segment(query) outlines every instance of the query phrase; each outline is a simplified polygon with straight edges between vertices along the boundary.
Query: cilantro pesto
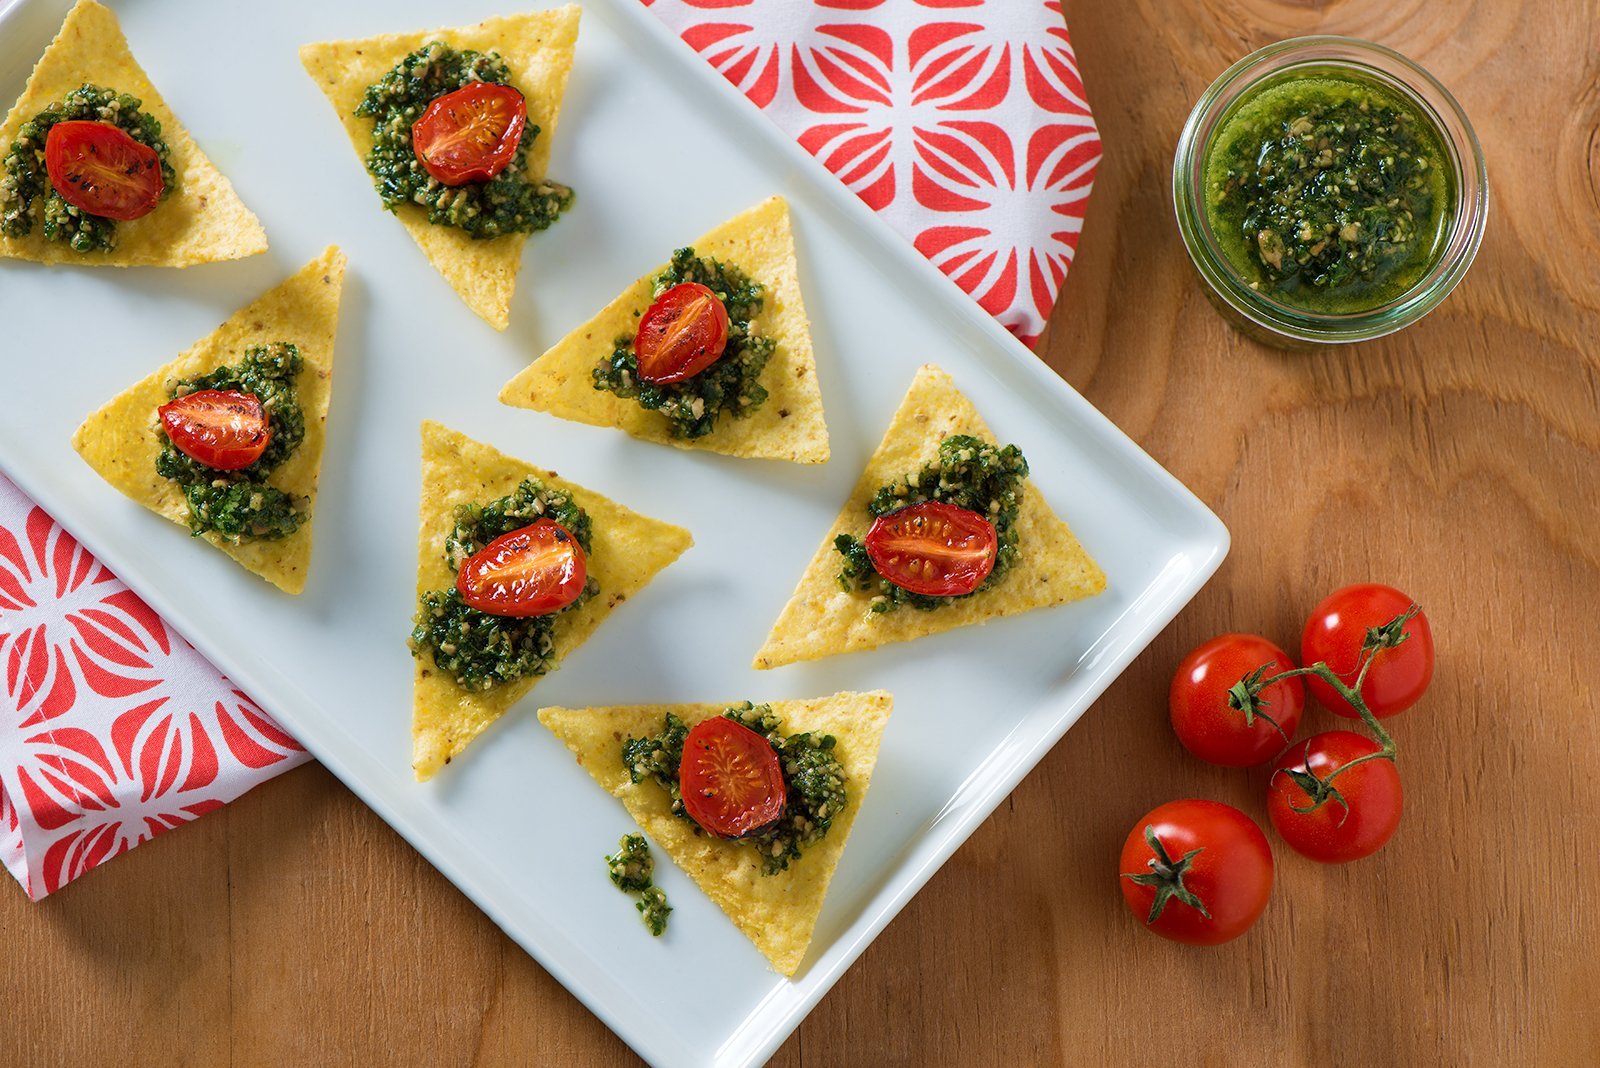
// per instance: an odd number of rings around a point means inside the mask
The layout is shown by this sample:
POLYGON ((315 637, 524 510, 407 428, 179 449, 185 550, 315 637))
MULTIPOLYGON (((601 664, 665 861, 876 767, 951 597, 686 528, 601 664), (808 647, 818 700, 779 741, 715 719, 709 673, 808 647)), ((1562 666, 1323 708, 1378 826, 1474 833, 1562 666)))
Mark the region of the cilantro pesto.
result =
MULTIPOLYGON (((826 836, 833 822, 848 806, 845 769, 835 754, 836 740, 833 735, 785 734, 781 720, 769 705, 746 703, 728 708, 722 715, 762 735, 778 757, 787 790, 782 815, 773 823, 737 840, 752 846, 760 858, 765 876, 786 870, 791 862, 800 858, 803 849, 826 836)), ((684 808, 678 777, 689 727, 673 713, 667 713, 660 734, 625 740, 621 761, 634 784, 650 779, 666 790, 672 799, 671 812, 704 833, 684 808)))
POLYGON ((1377 83, 1332 73, 1281 80, 1250 91, 1224 120, 1205 153, 1205 211, 1225 257, 1253 289, 1298 308, 1329 314, 1355 313, 1379 307, 1402 295, 1424 276, 1439 256, 1456 197, 1442 140, 1432 121, 1414 104, 1377 83))
POLYGON ((51 185, 45 161, 45 148, 50 129, 60 122, 79 120, 110 123, 158 154, 163 185, 160 196, 163 200, 171 195, 177 180, 159 121, 141 110, 141 101, 131 95, 85 83, 22 124, 15 139, 6 149, 3 174, 0 178, 0 234, 16 239, 31 234, 37 215, 42 217, 45 240, 63 243, 79 253, 103 252, 115 249, 117 220, 94 215, 68 203, 51 185))
POLYGON ((296 452, 305 437, 305 420, 297 398, 296 380, 304 364, 296 344, 281 342, 249 347, 242 360, 197 377, 176 382, 168 391, 173 399, 204 390, 234 391, 254 395, 265 410, 272 439, 254 464, 235 470, 217 470, 184 453, 175 445, 160 422, 156 424, 161 443, 155 466, 157 474, 181 486, 189 509, 189 524, 194 537, 209 533, 228 542, 280 539, 294 533, 308 517, 308 502, 267 483, 270 475, 296 452))
MULTIPOLYGON (((555 625, 564 613, 577 609, 598 593, 598 585, 592 575, 575 601, 554 613, 524 617, 496 616, 466 605, 456 587, 423 593, 409 643, 414 655, 430 654, 437 667, 451 675, 464 690, 481 691, 528 676, 546 674, 559 664, 555 649, 555 625)), ((587 553, 591 547, 591 519, 568 492, 547 486, 535 478, 526 478, 508 495, 483 505, 469 504, 456 508, 454 527, 446 539, 445 560, 452 572, 495 539, 546 518, 567 529, 587 553)))
POLYGON ((547 229, 571 205, 574 193, 567 186, 528 173, 527 155, 541 128, 530 122, 524 128, 514 155, 506 168, 488 180, 447 186, 429 174, 417 157, 412 141, 412 128, 434 99, 476 82, 510 85, 510 70, 497 53, 455 49, 436 40, 411 53, 367 89, 354 114, 375 120, 366 164, 385 207, 392 212, 407 203, 423 208, 430 223, 458 228, 474 238, 486 239, 547 229))
POLYGON ((726 309, 728 320, 727 343, 720 357, 706 369, 682 381, 663 384, 641 381, 633 336, 617 337, 610 356, 591 371, 595 388, 636 400, 646 410, 658 411, 667 419, 674 437, 694 439, 710 433, 724 412, 738 419, 750 415, 766 401, 769 392, 757 381, 776 347, 775 341, 756 332, 751 322, 762 310, 764 287, 735 266, 712 258, 696 257, 693 247, 675 250, 669 266, 653 280, 653 299, 680 283, 699 283, 713 291, 726 309))
POLYGON ((652 935, 659 937, 665 930, 668 917, 673 910, 663 890, 653 885, 654 864, 647 841, 641 834, 630 833, 620 837, 618 853, 604 857, 609 875, 614 885, 624 892, 639 892, 640 897, 635 906, 652 935))
POLYGON ((981 514, 994 525, 998 545, 995 561, 988 577, 971 593, 948 596, 927 596, 902 588, 877 573, 861 538, 846 533, 837 536, 833 545, 845 560, 837 577, 841 587, 850 592, 873 591, 871 610, 876 613, 892 612, 904 605, 928 611, 995 586, 1018 560, 1021 552, 1016 527, 1028 471, 1027 462, 1017 445, 997 447, 971 435, 953 435, 940 441, 937 459, 902 480, 881 487, 868 504, 868 514, 874 519, 926 501, 938 501, 981 514))

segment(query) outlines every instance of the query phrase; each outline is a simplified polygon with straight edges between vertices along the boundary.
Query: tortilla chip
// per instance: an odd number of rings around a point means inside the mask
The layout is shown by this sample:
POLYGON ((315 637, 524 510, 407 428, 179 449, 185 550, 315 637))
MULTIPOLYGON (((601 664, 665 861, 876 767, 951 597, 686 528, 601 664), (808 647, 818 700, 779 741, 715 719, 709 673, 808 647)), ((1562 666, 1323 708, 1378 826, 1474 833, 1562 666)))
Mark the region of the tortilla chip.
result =
MULTIPOLYGON (((445 538, 453 531, 455 507, 469 503, 485 503, 511 493, 526 476, 570 492, 593 521, 587 573, 599 584, 599 594, 579 608, 563 614, 555 632, 555 654, 562 659, 584 642, 614 608, 635 594, 693 544, 688 530, 641 515, 591 491, 431 421, 422 424, 422 466, 417 591, 419 599, 426 592, 453 587, 457 577, 445 560, 445 538)), ((415 658, 413 740, 414 768, 418 781, 429 780, 536 684, 538 675, 480 692, 464 691, 426 655, 415 658)))
POLYGON ((143 110, 159 121, 178 180, 174 191, 145 217, 116 223, 116 247, 106 252, 78 253, 63 243, 44 238, 42 220, 36 219, 31 233, 19 239, 0 235, 0 257, 91 266, 185 266, 244 257, 265 251, 268 245, 260 224, 174 116, 131 53, 113 13, 94 0, 80 0, 69 13, 61 29, 32 72, 23 93, 0 126, 0 156, 13 144, 23 123, 87 82, 139 98, 143 110))
POLYGON ((288 538, 230 543, 210 533, 200 535, 245 567, 289 594, 303 591, 312 552, 312 529, 330 398, 335 338, 346 257, 332 245, 323 254, 187 349, 181 356, 118 395, 83 422, 73 435, 72 446, 104 479, 133 500, 187 528, 190 509, 178 484, 155 473, 161 442, 155 409, 168 400, 174 380, 194 377, 242 359, 248 346, 284 341, 298 345, 304 366, 297 380, 298 401, 305 415, 305 437, 299 448, 267 478, 268 483, 292 495, 308 498, 311 514, 288 538))
MULTIPOLYGON (((361 40, 307 44, 300 49, 300 61, 331 102, 363 165, 370 150, 374 121, 354 114, 365 92, 410 52, 433 40, 442 40, 454 48, 498 53, 511 72, 511 83, 527 98, 527 123, 541 127, 527 157, 530 178, 544 177, 577 39, 580 10, 575 3, 547 11, 491 18, 471 26, 402 34, 385 34, 361 40)), ((475 239, 456 227, 429 223, 424 208, 406 203, 395 214, 431 262, 473 311, 500 331, 508 326, 510 304, 527 234, 511 234, 491 239, 475 239)))
POLYGON ((587 424, 620 428, 643 440, 743 457, 782 459, 800 463, 824 463, 830 453, 807 318, 800 293, 797 265, 787 203, 776 195, 691 242, 698 255, 719 258, 737 266, 768 288, 756 327, 779 344, 759 379, 770 395, 763 405, 744 418, 723 417, 711 433, 696 439, 674 438, 665 415, 642 408, 637 402, 594 387, 591 370, 610 356, 615 339, 637 332, 638 317, 652 302, 652 278, 668 266, 664 263, 650 271, 591 320, 577 328, 509 382, 499 396, 503 403, 542 411, 587 424))
POLYGON ((839 741, 835 751, 846 770, 849 805, 824 838, 806 848, 785 872, 763 876, 759 859, 749 846, 696 833, 693 823, 671 814, 669 794, 652 781, 633 784, 620 759, 625 739, 659 733, 669 711, 690 725, 723 713, 730 704, 649 705, 579 709, 545 708, 538 718, 569 747, 594 779, 616 798, 658 846, 707 893, 782 974, 792 976, 804 958, 830 882, 871 781, 883 730, 892 709, 892 696, 881 691, 839 694, 824 698, 770 702, 788 732, 812 731, 834 735, 839 741))
POLYGON ((851 495, 753 662, 758 670, 898 642, 1029 610, 1068 603, 1103 592, 1105 575, 1030 482, 1025 489, 1017 523, 1022 557, 996 587, 931 611, 906 607, 885 615, 870 612, 871 594, 841 590, 836 577, 844 561, 833 545, 841 532, 863 537, 872 522, 866 506, 880 487, 906 476, 936 458, 939 441, 952 434, 968 434, 997 442, 971 403, 955 387, 949 375, 933 365, 923 365, 851 495))

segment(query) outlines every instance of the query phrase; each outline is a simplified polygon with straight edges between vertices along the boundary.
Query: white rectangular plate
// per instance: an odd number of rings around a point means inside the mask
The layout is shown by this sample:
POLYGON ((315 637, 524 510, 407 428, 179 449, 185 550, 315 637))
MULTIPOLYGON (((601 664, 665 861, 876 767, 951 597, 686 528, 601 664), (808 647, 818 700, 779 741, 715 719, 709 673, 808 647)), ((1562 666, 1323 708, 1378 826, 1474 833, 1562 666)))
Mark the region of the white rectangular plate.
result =
MULTIPOLYGON (((1197 500, 943 277, 632 0, 589 0, 550 173, 580 191, 572 213, 529 244, 509 332, 499 335, 465 309, 377 200, 334 115, 296 58, 302 42, 463 23, 517 7, 509 1, 229 4, 173 0, 118 7, 135 53, 180 118, 264 222, 273 250, 250 261, 184 270, 53 269, 0 260, 0 465, 249 692, 640 1054, 655 1063, 741 1065, 765 1060, 875 936, 1215 570, 1227 549, 1227 530, 1197 500), (627 897, 610 889, 600 858, 632 823, 532 715, 537 706, 789 698, 882 687, 897 699, 875 776, 799 975, 782 979, 682 873, 665 863, 659 877, 677 910, 665 938, 648 938, 627 897), (419 786, 410 774, 410 658, 404 641, 413 610, 419 421, 429 416, 694 533, 696 544, 439 778, 419 786), (1088 601, 867 653, 758 674, 748 664, 922 362, 948 369, 1002 440, 1023 446, 1036 484, 1108 573, 1109 591, 1088 601), (774 192, 788 196, 795 218, 803 287, 813 326, 834 459, 819 469, 685 452, 497 404, 501 383, 679 245, 774 192), (80 418, 331 244, 350 254, 311 581, 303 597, 285 597, 102 483, 68 446, 80 418)), ((24 0, 0 20, 0 97, 13 101, 67 6, 64 0, 24 0)))

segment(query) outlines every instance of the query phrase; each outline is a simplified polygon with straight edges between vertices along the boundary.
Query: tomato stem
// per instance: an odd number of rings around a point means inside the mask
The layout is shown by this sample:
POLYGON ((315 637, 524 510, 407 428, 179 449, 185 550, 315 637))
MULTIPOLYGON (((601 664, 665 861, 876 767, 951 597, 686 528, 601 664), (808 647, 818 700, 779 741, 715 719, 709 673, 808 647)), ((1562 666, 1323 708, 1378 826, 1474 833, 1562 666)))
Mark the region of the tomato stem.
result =
POLYGON ((1202 900, 1184 885, 1183 877, 1194 860, 1206 847, 1199 847, 1189 851, 1176 861, 1172 859, 1155 833, 1152 825, 1147 824, 1144 830, 1144 840, 1155 855, 1147 861, 1148 873, 1121 873, 1122 877, 1128 878, 1136 884, 1156 887, 1156 893, 1147 921, 1147 926, 1155 923, 1171 899, 1175 898, 1200 912, 1207 920, 1212 919, 1202 900))

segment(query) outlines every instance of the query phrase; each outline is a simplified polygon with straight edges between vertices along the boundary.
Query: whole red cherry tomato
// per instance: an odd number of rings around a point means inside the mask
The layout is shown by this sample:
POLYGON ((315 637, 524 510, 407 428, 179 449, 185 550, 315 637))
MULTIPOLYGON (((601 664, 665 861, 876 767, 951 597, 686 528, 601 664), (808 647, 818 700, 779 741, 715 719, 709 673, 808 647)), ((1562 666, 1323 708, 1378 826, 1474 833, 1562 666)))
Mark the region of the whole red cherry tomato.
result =
POLYGON ((260 400, 253 394, 236 391, 202 390, 184 395, 158 407, 157 412, 164 430, 179 450, 203 465, 219 470, 232 471, 248 467, 261 457, 273 437, 268 417, 260 400))
POLYGON ((1373 739, 1347 730, 1320 733, 1290 747, 1279 760, 1268 787, 1268 812, 1275 829, 1296 852, 1323 863, 1341 863, 1365 857, 1381 848, 1395 832, 1402 814, 1403 798, 1400 776, 1392 759, 1369 760, 1338 775, 1329 785, 1330 796, 1312 811, 1296 811, 1311 808, 1315 785, 1295 781, 1306 773, 1325 781, 1333 771, 1381 748, 1373 739))
POLYGON ((46 170, 52 187, 68 203, 95 216, 126 221, 146 215, 158 205, 165 185, 158 152, 109 122, 72 120, 54 124, 47 135, 45 149, 46 170))
POLYGON ((1255 923, 1268 902, 1273 880, 1273 859, 1267 840, 1255 822, 1237 808, 1214 801, 1189 799, 1170 802, 1151 811, 1132 828, 1122 849, 1119 868, 1121 889, 1128 907, 1150 931, 1172 940, 1197 945, 1216 945, 1238 937, 1255 923))
MULTIPOLYGON (((1385 585, 1368 583, 1344 587, 1327 596, 1315 609, 1306 623, 1301 642, 1301 664, 1308 665, 1322 660, 1347 684, 1354 685, 1364 640, 1370 628, 1381 627, 1407 612, 1415 603, 1403 592, 1385 585)), ((1361 695, 1371 712, 1380 719, 1402 712, 1414 705, 1427 689, 1434 671, 1434 647, 1428 618, 1420 610, 1402 627, 1407 637, 1399 646, 1378 651, 1362 686, 1361 695)), ((1359 718, 1355 710, 1324 681, 1308 675, 1307 682, 1313 696, 1333 713, 1348 718, 1359 718)))
POLYGON ((1246 678, 1266 678, 1296 667, 1285 652, 1266 638, 1249 634, 1225 634, 1209 640, 1190 652, 1179 665, 1171 683, 1169 698, 1170 721, 1180 741, 1192 754, 1211 763, 1231 767, 1249 767, 1266 762, 1282 750, 1299 726, 1304 704, 1304 689, 1299 677, 1280 681, 1252 695, 1247 693, 1246 678))
POLYGON ((918 594, 930 596, 956 596, 974 592, 992 572, 998 549, 997 533, 992 523, 979 513, 942 502, 930 501, 903 508, 876 518, 862 542, 875 570, 891 583, 918 594))
POLYGON ((457 588, 465 604, 492 615, 515 617, 544 616, 566 607, 580 596, 587 582, 586 558, 580 543, 563 527, 552 520, 543 519, 499 537, 463 562, 457 574, 457 588))
POLYGON ((685 810, 701 827, 717 837, 736 838, 769 825, 781 816, 786 798, 786 789, 778 756, 764 737, 746 726, 719 715, 696 724, 686 735, 678 782, 685 810))
POLYGON ((724 304, 711 289, 698 283, 686 282, 670 287, 652 303, 642 317, 634 343, 634 349, 640 379, 651 383, 670 384, 692 377, 715 363, 725 350, 729 332, 729 318, 724 304))
POLYGON ((511 86, 477 81, 433 100, 412 126, 413 149, 419 162, 432 177, 448 187, 490 180, 506 168, 513 159, 526 124, 527 107, 523 95, 511 86))

